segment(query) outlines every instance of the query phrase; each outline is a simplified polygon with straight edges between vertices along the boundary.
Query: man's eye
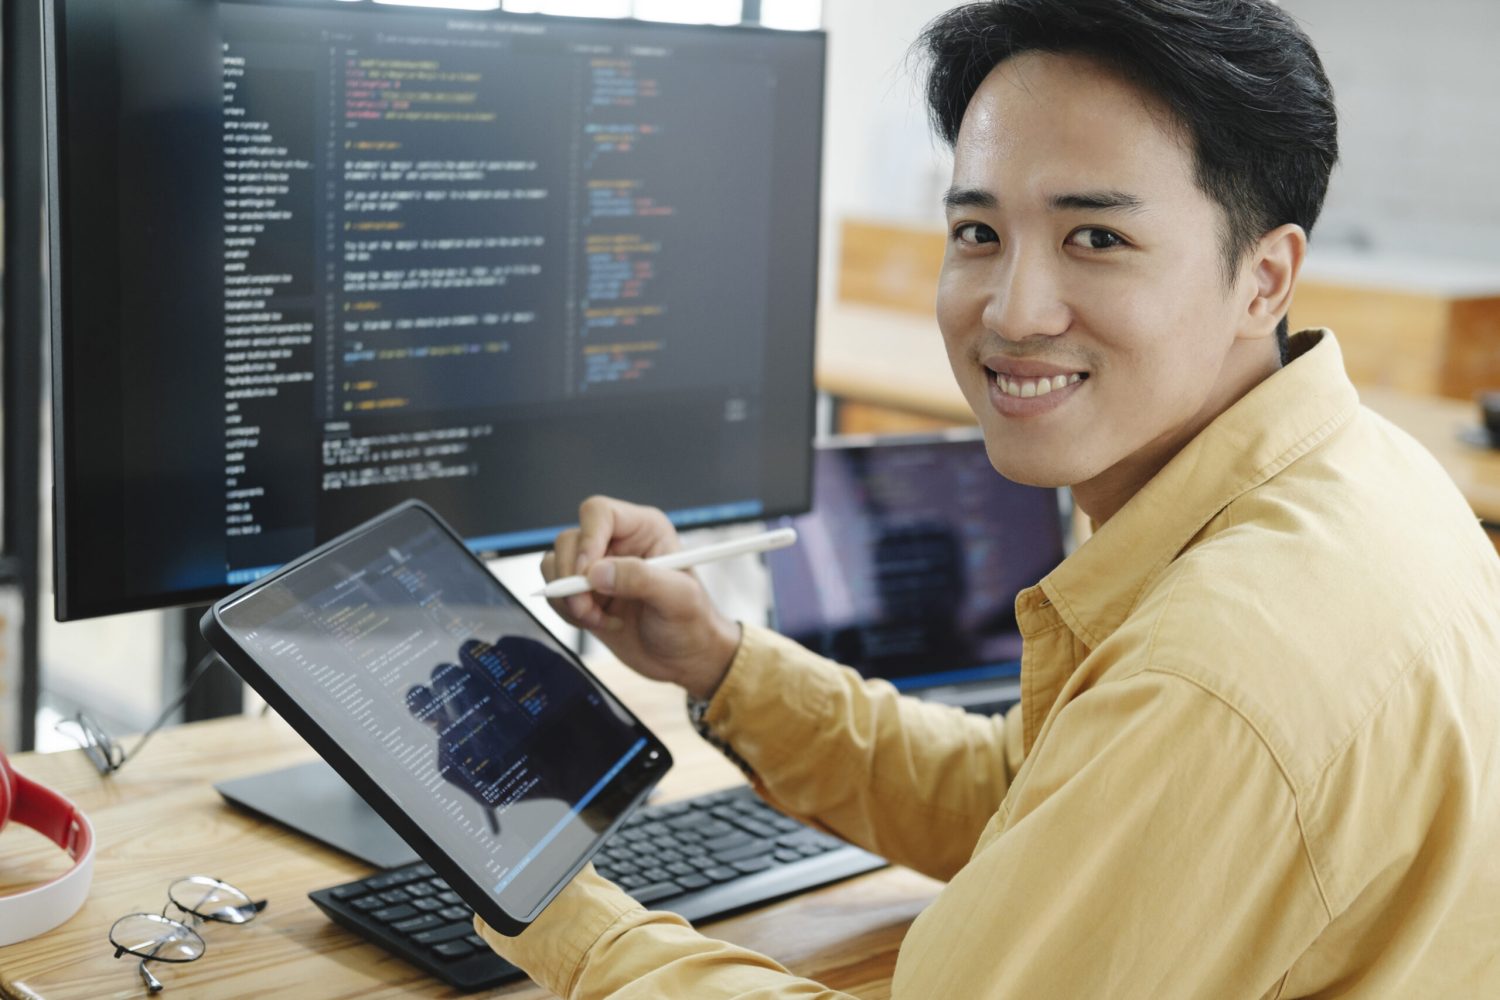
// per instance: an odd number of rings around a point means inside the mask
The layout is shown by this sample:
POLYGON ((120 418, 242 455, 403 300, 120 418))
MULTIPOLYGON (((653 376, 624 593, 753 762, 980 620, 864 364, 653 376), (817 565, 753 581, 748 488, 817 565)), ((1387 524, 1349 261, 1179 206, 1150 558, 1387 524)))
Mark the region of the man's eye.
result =
POLYGON ((1095 250, 1105 250, 1127 245, 1125 240, 1109 230, 1095 227, 1083 227, 1070 234, 1066 242, 1077 247, 1095 250))
POLYGON ((958 242, 966 244, 977 244, 998 242, 998 236, 989 226, 978 223, 965 223, 954 228, 953 233, 954 237, 958 242))

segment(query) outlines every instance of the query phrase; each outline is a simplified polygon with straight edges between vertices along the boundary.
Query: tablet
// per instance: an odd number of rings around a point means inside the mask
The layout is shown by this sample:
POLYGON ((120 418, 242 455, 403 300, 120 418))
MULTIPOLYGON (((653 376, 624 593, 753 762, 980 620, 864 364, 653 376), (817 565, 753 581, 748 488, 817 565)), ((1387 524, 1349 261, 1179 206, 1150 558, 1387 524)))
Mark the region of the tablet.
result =
POLYGON ((428 506, 410 501, 341 536, 212 606, 200 625, 209 644, 495 929, 510 936, 525 929, 671 766, 667 749, 522 607, 428 506))

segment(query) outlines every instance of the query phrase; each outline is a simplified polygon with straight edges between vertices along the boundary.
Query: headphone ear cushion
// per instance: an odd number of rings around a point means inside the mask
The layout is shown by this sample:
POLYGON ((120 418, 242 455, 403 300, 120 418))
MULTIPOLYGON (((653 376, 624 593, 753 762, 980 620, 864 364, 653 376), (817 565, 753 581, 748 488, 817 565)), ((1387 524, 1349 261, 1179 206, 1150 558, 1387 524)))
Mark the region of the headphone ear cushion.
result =
POLYGON ((4 753, 0 750, 0 832, 4 829, 7 824, 16 796, 14 777, 8 760, 4 753))

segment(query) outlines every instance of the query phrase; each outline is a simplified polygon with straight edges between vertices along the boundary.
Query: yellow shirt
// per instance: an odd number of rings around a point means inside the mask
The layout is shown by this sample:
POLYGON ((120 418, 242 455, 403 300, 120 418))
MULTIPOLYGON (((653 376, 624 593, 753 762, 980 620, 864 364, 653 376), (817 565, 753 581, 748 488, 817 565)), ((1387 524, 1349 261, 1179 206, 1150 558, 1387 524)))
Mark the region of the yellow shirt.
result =
MULTIPOLYGON (((1458 492, 1425 450, 1358 403, 1331 334, 1303 333, 1293 341, 1299 356, 1222 414, 1064 563, 1016 601, 1024 639, 1022 702, 1004 718, 985 719, 906 698, 751 626, 706 719, 757 772, 757 786, 772 802, 893 860, 948 881, 904 939, 891 988, 894 1000, 1010 998, 1500 998, 1500 561, 1458 492)), ((791 975, 770 959, 701 936, 673 915, 647 912, 588 869, 517 939, 487 934, 494 947, 561 996, 638 998, 827 997, 838 994, 791 975)))

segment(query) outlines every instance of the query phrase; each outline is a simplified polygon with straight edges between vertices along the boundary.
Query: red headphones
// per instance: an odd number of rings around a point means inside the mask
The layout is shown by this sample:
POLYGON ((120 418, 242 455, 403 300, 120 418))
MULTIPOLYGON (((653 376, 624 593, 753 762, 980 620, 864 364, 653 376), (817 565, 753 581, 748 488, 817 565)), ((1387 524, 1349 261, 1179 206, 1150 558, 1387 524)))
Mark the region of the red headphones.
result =
POLYGON ((95 841, 93 828, 81 810, 63 796, 13 771, 4 753, 0 751, 0 833, 10 819, 34 829, 66 851, 77 862, 70 870, 45 884, 16 893, 0 896, 0 947, 37 936, 63 923, 81 907, 87 895, 92 875, 95 841))

